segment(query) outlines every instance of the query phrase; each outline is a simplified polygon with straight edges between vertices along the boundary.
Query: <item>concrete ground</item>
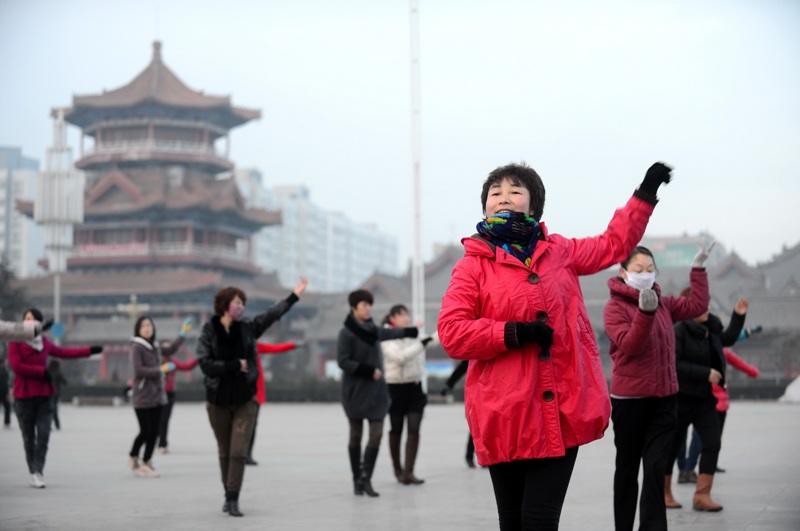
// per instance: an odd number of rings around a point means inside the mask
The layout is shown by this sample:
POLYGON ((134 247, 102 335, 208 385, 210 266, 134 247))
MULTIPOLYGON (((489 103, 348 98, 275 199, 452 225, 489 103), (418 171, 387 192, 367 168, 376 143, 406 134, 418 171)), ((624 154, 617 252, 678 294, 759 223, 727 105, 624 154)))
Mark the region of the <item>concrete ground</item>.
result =
MULTIPOLYGON (((497 514, 487 469, 467 469, 463 458, 467 431, 462 404, 430 405, 425 413, 417 475, 427 480, 423 486, 402 486, 394 480, 384 437, 373 484, 382 496, 376 499, 353 496, 346 448, 347 424, 339 404, 268 404, 261 410, 255 456, 260 465, 247 467, 240 503, 245 518, 233 518, 221 512, 223 493, 219 478, 214 440, 202 403, 177 403, 172 417, 169 454, 154 457, 161 478, 135 478, 125 464, 137 426, 131 407, 61 406, 62 430, 52 434, 45 473, 46 489, 29 488, 21 437, 14 418, 11 430, 0 430, 0 530, 114 530, 140 529, 200 530, 204 529, 349 530, 497 530, 497 514)), ((698 513, 688 508, 668 511, 670 529, 709 531, 769 531, 800 530, 800 406, 768 402, 733 402, 726 424, 720 464, 728 472, 718 475, 713 489, 714 498, 726 507, 720 514, 698 513)), ((614 464, 613 431, 609 429, 604 439, 581 448, 562 515, 561 530, 613 530, 612 483, 614 464)), ((674 485, 676 498, 690 508, 693 485, 674 485)))

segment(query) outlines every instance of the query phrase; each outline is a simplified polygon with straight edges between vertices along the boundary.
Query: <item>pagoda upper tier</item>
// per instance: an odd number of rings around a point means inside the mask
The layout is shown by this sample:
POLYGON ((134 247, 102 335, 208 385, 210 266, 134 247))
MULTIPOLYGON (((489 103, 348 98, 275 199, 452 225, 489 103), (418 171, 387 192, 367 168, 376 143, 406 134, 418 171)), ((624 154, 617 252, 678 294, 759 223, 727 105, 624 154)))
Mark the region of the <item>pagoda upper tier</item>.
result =
POLYGON ((74 96, 72 107, 64 110, 65 121, 82 128, 80 157, 75 166, 85 170, 98 170, 112 166, 124 166, 148 164, 183 164, 200 167, 211 173, 226 171, 234 168, 229 159, 230 145, 229 133, 231 129, 261 116, 260 110, 232 106, 229 96, 214 96, 190 89, 162 62, 160 41, 153 42, 153 53, 151 63, 129 83, 119 88, 93 95, 74 96), (93 140, 93 145, 86 146, 84 140, 87 136, 93 140), (225 145, 217 146, 218 140, 225 145))

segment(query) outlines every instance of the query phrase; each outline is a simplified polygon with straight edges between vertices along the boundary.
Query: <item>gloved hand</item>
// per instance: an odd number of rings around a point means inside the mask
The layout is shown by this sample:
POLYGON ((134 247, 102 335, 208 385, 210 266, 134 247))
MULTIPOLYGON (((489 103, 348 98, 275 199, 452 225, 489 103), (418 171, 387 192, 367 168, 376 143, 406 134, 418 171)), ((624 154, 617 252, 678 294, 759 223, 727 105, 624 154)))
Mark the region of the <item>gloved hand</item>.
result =
POLYGON ((762 325, 757 325, 752 327, 743 330, 740 338, 748 338, 755 334, 761 333, 763 329, 762 325))
POLYGON ((404 333, 403 337, 416 338, 418 337, 419 333, 419 329, 415 327, 407 327, 403 329, 404 333))
POLYGON ((52 384, 52 377, 51 373, 47 370, 45 370, 43 374, 43 378, 46 383, 52 384))
POLYGON ((53 325, 54 324, 54 320, 52 318, 48 318, 41 323, 41 327, 39 333, 43 333, 48 331, 53 325))
POLYGON ((660 162, 656 162, 648 169, 644 178, 639 188, 643 191, 650 193, 655 196, 660 185, 668 183, 671 181, 671 168, 660 162))
POLYGON ((553 343, 553 328, 540 321, 533 321, 531 322, 518 322, 516 325, 517 338, 520 344, 529 343, 538 343, 544 351, 549 350, 553 343))
POLYGON ((165 374, 169 373, 175 370, 176 369, 176 365, 172 362, 167 362, 163 364, 162 363, 161 369, 165 374))
POLYGON ((192 326, 192 320, 190 316, 189 318, 187 318, 183 321, 179 335, 182 337, 186 337, 189 331, 191 330, 192 326))
POLYGON ((97 354, 102 352, 104 347, 102 346, 96 345, 92 345, 94 346, 90 346, 90 354, 97 354))
POLYGON ((442 396, 446 396, 452 391, 450 387, 446 386, 442 388, 439 393, 442 396))
POLYGON ((704 267, 704 264, 710 255, 710 253, 714 246, 716 242, 712 241, 708 246, 702 239, 698 243, 699 250, 693 259, 692 264, 691 263, 692 268, 700 268, 704 267))
POLYGON ((646 289, 639 292, 639 307, 642 311, 649 312, 653 312, 658 306, 659 302, 657 292, 653 289, 646 289))
POLYGON ((424 345, 422 346, 427 346, 433 339, 433 337, 431 336, 429 336, 422 339, 421 342, 424 345))

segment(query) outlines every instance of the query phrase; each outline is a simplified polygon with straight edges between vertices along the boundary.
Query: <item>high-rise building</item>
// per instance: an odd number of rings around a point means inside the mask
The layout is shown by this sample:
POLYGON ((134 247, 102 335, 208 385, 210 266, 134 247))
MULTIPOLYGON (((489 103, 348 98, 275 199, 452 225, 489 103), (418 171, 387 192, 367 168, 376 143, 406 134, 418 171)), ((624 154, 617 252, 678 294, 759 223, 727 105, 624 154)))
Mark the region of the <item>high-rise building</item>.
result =
POLYGON ((15 209, 16 201, 32 200, 35 196, 36 177, 39 170, 39 161, 23 155, 21 149, 13 147, 0 147, 0 247, 2 257, 18 277, 23 278, 42 274, 43 270, 37 263, 44 255, 44 231, 30 219, 15 209))
POLYGON ((381 232, 373 225, 353 222, 341 213, 326 211, 311 201, 309 189, 300 185, 265 188, 258 170, 236 170, 236 180, 249 206, 281 210, 282 224, 263 228, 253 237, 252 250, 256 264, 266 272, 275 272, 280 283, 286 287, 293 286, 301 276, 309 279, 310 289, 324 293, 340 292, 355 289, 375 273, 397 274, 398 253, 396 237, 381 232))

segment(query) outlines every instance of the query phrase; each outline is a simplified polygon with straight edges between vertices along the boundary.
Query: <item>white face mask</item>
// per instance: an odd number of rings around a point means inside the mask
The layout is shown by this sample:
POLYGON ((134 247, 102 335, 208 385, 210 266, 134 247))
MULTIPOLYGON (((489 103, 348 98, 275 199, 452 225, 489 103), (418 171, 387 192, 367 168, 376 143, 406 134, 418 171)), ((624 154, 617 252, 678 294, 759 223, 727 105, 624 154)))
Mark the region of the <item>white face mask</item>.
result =
POLYGON ((630 272, 626 271, 627 275, 627 280, 625 280, 627 285, 641 291, 645 289, 651 289, 654 284, 656 276, 656 272, 630 272))

